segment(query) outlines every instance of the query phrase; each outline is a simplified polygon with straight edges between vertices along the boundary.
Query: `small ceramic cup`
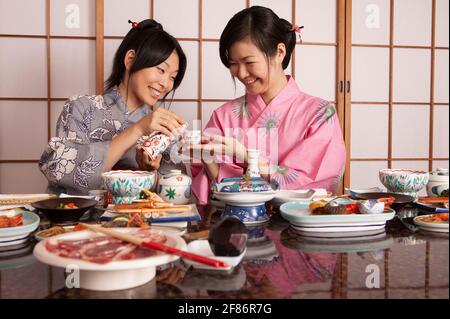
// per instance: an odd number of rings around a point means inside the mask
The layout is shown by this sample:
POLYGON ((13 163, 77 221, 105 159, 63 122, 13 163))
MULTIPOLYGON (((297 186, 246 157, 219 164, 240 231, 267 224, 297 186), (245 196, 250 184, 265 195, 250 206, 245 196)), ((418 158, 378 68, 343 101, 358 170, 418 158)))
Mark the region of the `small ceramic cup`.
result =
POLYGON ((445 197, 449 196, 449 173, 448 169, 438 169, 430 173, 429 181, 427 185, 427 193, 429 197, 445 197))
POLYGON ((107 191, 105 190, 90 190, 89 192, 89 196, 92 196, 94 200, 95 200, 99 203, 96 206, 96 208, 107 208, 108 204, 107 191))
POLYGON ((190 131, 186 131, 184 135, 184 139, 187 144, 191 144, 193 145, 202 143, 201 142, 201 131, 199 130, 192 130, 190 131))

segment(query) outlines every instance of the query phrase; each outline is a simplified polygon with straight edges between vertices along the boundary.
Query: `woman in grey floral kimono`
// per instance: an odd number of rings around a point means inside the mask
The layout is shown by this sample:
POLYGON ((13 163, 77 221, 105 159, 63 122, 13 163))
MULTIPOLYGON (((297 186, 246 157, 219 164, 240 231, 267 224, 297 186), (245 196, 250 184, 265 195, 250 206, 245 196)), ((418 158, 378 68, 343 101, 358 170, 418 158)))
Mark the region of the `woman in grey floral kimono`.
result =
POLYGON ((80 194, 87 194, 89 190, 101 188, 101 174, 114 168, 120 168, 154 170, 160 168, 161 156, 154 161, 150 161, 146 153, 134 147, 139 139, 155 131, 171 136, 173 131, 184 124, 184 120, 174 113, 163 108, 151 109, 159 101, 164 101, 168 94, 179 86, 184 76, 186 68, 186 57, 177 40, 166 32, 157 21, 149 19, 139 23, 135 23, 122 42, 115 55, 112 72, 106 83, 106 93, 102 95, 73 97, 66 102, 57 123, 56 137, 52 137, 39 162, 39 168, 49 181, 49 191, 57 193, 80 194))

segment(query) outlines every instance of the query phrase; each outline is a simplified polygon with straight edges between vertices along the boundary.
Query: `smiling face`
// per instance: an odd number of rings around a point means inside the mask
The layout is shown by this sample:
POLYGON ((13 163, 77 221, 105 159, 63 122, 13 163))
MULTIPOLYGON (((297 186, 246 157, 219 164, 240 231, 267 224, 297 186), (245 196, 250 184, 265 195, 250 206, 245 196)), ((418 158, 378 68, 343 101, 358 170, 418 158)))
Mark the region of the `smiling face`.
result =
POLYGON ((141 105, 146 104, 151 106, 155 104, 158 100, 162 98, 173 89, 175 80, 179 67, 179 59, 177 54, 174 50, 166 60, 158 65, 142 69, 132 74, 130 81, 130 97, 134 98, 136 103, 141 105))
POLYGON ((229 54, 230 71, 233 76, 239 79, 245 86, 248 93, 258 95, 267 95, 285 79, 284 73, 281 66, 281 62, 284 57, 284 45, 274 57, 270 57, 267 59, 266 55, 249 39, 247 38, 240 41, 236 42, 230 47, 229 54))

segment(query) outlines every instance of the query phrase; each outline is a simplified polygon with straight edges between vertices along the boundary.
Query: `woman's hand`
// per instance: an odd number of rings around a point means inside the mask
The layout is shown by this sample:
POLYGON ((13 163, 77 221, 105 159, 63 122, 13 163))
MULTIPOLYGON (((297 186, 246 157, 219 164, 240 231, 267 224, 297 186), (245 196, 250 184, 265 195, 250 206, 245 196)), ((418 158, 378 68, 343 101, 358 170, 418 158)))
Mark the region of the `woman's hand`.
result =
POLYGON ((247 150, 245 146, 235 139, 231 137, 226 137, 218 135, 208 135, 203 137, 202 138, 202 144, 193 145, 190 147, 194 150, 194 154, 196 153, 195 150, 201 150, 202 156, 203 158, 205 152, 212 152, 216 155, 227 155, 233 158, 235 163, 247 163, 247 150))
POLYGON ((147 171, 155 171, 159 169, 161 161, 162 155, 158 155, 156 159, 152 161, 151 161, 149 156, 144 150, 141 146, 137 146, 136 149, 136 161, 140 169, 147 171))
POLYGON ((148 135, 155 131, 159 131, 168 136, 171 137, 173 136, 172 132, 177 128, 178 128, 185 123, 184 119, 179 116, 173 112, 160 107, 150 114, 146 116, 136 123, 136 124, 140 131, 141 136, 144 135, 148 135))

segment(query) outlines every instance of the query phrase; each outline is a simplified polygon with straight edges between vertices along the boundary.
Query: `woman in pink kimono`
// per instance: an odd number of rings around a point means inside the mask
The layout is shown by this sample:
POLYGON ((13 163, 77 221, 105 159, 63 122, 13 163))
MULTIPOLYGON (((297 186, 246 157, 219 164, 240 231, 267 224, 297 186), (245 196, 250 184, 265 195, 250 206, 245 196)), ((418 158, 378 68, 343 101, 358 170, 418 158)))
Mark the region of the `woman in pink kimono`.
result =
POLYGON ((220 41, 220 56, 223 63, 229 69, 232 76, 244 84, 246 89, 246 95, 228 103, 215 110, 206 127, 202 144, 193 148, 201 149, 203 154, 201 164, 194 164, 192 168, 193 180, 193 191, 201 205, 207 203, 212 182, 218 182, 224 178, 243 176, 247 167, 247 149, 260 149, 259 168, 264 178, 278 182, 282 189, 297 189, 324 188, 334 193, 342 176, 345 165, 345 147, 339 122, 334 106, 329 102, 301 91, 292 77, 285 75, 284 70, 288 67, 300 28, 279 17, 269 8, 254 6, 237 13, 228 23, 223 32, 220 41), (209 160, 205 154, 214 153, 213 160, 209 160), (216 155, 224 152, 225 156, 216 155))

